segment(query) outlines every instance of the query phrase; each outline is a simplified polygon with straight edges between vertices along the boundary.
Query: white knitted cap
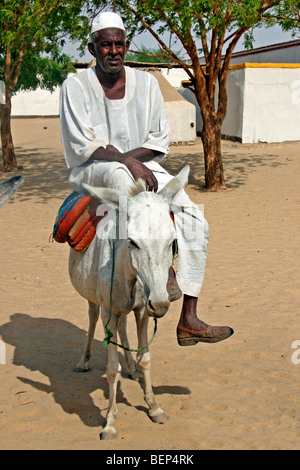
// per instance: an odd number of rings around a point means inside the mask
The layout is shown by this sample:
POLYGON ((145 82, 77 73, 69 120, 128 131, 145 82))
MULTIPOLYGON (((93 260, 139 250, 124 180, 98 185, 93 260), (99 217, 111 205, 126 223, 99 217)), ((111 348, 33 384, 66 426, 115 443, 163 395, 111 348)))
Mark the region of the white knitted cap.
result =
POLYGON ((92 25, 91 34, 92 34, 97 31, 108 28, 117 28, 122 30, 125 31, 125 28, 122 19, 118 14, 111 12, 102 12, 97 15, 94 19, 92 23, 92 25))

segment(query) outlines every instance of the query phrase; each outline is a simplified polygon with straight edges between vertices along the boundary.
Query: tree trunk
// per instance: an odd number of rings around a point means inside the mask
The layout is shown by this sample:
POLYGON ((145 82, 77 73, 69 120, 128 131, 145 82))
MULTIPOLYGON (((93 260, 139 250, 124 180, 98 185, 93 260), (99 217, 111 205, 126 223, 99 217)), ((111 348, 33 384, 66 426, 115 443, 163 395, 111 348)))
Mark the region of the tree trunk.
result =
POLYGON ((205 178, 206 188, 213 191, 220 189, 226 189, 222 160, 221 143, 221 125, 215 122, 214 118, 211 116, 206 118, 203 125, 202 136, 201 134, 204 150, 205 172, 205 178))
POLYGON ((4 171, 7 172, 19 169, 16 158, 15 153, 12 137, 11 128, 11 100, 6 93, 6 103, 0 105, 0 113, 1 131, 2 153, 3 157, 4 171))
POLYGON ((197 68, 197 62, 194 67, 195 81, 194 80, 195 94, 201 113, 203 123, 203 127, 201 135, 204 151, 205 173, 205 183, 208 190, 216 191, 219 189, 226 189, 222 160, 221 143, 221 131, 222 125, 226 112, 227 97, 226 92, 226 87, 222 88, 223 94, 218 98, 224 106, 225 112, 224 116, 218 116, 215 107, 215 79, 208 83, 208 77, 204 75, 200 65, 197 68))

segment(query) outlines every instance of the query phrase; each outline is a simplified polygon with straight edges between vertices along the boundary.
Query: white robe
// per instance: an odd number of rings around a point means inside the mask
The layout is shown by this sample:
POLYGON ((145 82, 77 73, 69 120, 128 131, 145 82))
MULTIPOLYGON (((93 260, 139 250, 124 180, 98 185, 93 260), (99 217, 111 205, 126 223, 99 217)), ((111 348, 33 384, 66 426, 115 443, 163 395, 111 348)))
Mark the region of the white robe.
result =
POLYGON ((68 78, 62 85, 60 101, 61 133, 67 167, 71 168, 84 164, 97 148, 112 145, 122 153, 138 148, 143 147, 162 153, 162 159, 168 152, 169 139, 168 134, 168 124, 164 113, 163 100, 157 80, 149 73, 125 67, 126 75, 126 85, 124 98, 119 100, 111 100, 106 97, 102 87, 99 83, 94 66, 68 78))
MULTIPOLYGON (((97 148, 112 145, 122 153, 142 147, 157 151, 161 154, 154 160, 144 164, 152 170, 158 181, 159 191, 172 177, 158 162, 165 157, 169 149, 168 124, 165 116, 163 99, 157 80, 149 73, 125 67, 126 77, 125 98, 118 100, 111 100, 106 97, 96 75, 95 68, 91 68, 68 78, 64 83, 61 90, 60 104, 61 133, 67 167, 72 169, 69 181, 71 189, 80 191, 82 183, 87 183, 93 186, 111 187, 125 191, 132 185, 133 178, 126 166, 118 162, 97 161, 90 163, 86 162, 97 148)), ((183 293, 195 297, 200 294, 204 277, 209 236, 208 224, 199 208, 192 202, 184 191, 180 191, 173 203, 179 250, 178 258, 177 281, 183 293)))

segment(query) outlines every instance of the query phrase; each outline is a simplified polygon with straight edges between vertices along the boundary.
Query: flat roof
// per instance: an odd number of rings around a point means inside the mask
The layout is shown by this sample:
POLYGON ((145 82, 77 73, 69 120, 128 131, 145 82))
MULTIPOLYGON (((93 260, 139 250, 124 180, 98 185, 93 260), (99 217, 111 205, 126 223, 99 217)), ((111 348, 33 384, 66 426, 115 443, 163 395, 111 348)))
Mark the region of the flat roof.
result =
MULTIPOLYGON (((289 48, 298 47, 300 47, 300 39, 296 39, 298 40, 294 40, 286 42, 274 44, 257 48, 251 50, 247 50, 236 52, 233 53, 232 58, 238 58, 243 56, 247 56, 254 55, 258 53, 263 53, 277 50, 281 50, 289 48)), ((299 58, 300 60, 300 55, 299 58)))

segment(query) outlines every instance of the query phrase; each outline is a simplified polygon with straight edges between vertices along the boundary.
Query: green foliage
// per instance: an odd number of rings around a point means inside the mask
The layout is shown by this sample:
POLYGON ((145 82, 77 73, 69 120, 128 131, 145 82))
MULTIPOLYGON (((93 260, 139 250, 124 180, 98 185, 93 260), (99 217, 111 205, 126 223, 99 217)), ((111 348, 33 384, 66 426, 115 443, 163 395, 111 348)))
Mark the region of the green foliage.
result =
POLYGON ((80 41, 79 51, 80 51, 82 55, 86 52, 87 46, 90 39, 90 32, 91 28, 92 20, 97 14, 108 6, 112 6, 113 1, 89 0, 84 0, 80 2, 83 6, 80 14, 76 15, 72 20, 72 26, 70 29, 70 39, 74 41, 80 41))
MULTIPOLYGON (((300 0, 273 0, 269 1, 255 0, 246 0, 239 2, 232 0, 148 0, 128 1, 116 0, 117 9, 121 12, 127 22, 127 27, 131 37, 141 33, 147 29, 146 24, 160 35, 166 32, 175 32, 183 44, 190 38, 200 38, 207 37, 213 33, 220 40, 241 29, 246 31, 263 26, 272 26, 279 23, 284 30, 300 31, 300 0)), ((249 33, 246 38, 246 45, 251 48, 254 38, 249 33)))
POLYGON ((62 53, 63 37, 72 32, 73 22, 80 22, 80 14, 85 1, 81 0, 34 0, 1 0, 0 13, 0 79, 4 79, 6 69, 6 87, 12 92, 18 89, 34 89, 38 86, 52 90, 57 84, 61 83, 71 69, 70 59, 62 53))
POLYGON ((60 54, 57 58, 47 57, 43 57, 39 54, 35 52, 30 53, 24 58, 17 85, 14 90, 14 92, 21 90, 34 90, 37 88, 46 89, 52 92, 55 90, 56 86, 61 85, 67 77, 69 73, 77 71, 72 64, 71 58, 64 54, 60 54))
POLYGON ((174 61, 172 60, 174 59, 163 56, 162 57, 162 53, 160 49, 150 49, 143 45, 140 49, 138 53, 132 52, 127 53, 126 57, 126 61, 140 62, 145 63, 170 63, 174 61))
POLYGON ((274 9, 274 14, 266 14, 266 23, 271 26, 275 24, 280 24, 284 31, 291 31, 295 35, 300 32, 300 0, 286 0, 276 5, 274 9))

